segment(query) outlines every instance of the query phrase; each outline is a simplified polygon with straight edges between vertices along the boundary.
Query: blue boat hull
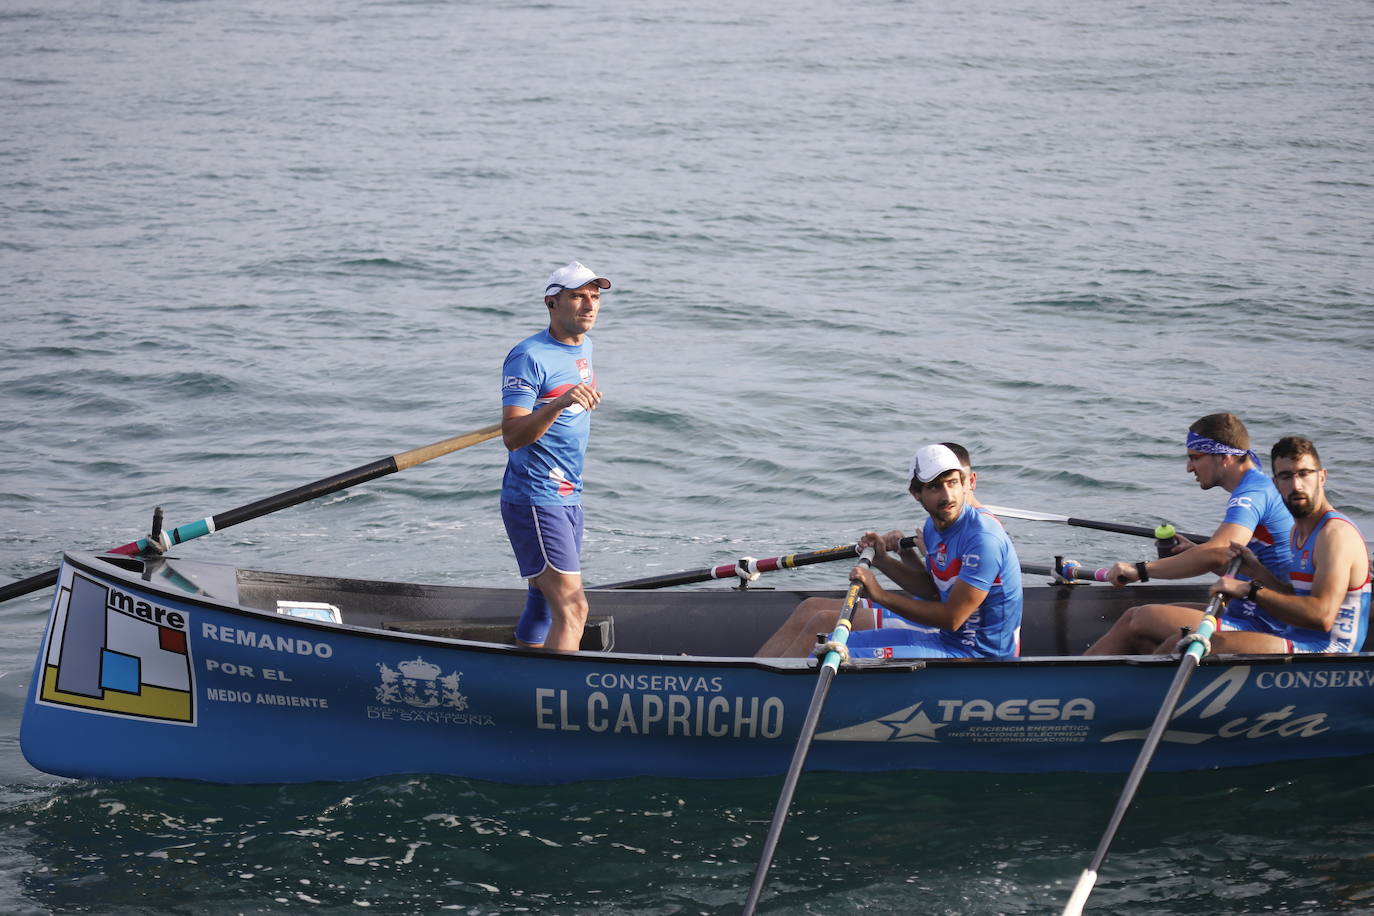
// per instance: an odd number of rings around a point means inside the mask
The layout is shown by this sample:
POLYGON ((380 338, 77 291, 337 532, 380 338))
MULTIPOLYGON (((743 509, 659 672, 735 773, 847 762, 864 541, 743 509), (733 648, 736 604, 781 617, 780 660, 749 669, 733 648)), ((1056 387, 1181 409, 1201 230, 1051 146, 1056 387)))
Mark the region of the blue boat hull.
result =
MULTIPOLYGON (((67 557, 63 565, 24 713, 20 739, 25 757, 40 771, 80 778, 170 777, 234 783, 346 780, 419 771, 525 784, 646 776, 731 778, 784 773, 816 682, 814 662, 620 652, 544 653, 503 645, 318 620, 240 606, 195 581, 215 577, 192 564, 154 582, 93 557, 67 557)), ((943 770, 1002 772, 1128 771, 1177 665, 1170 659, 1092 659, 1052 656, 1011 661, 874 662, 845 666, 832 687, 807 768, 838 771, 943 770)), ((1195 674, 1154 761, 1154 769, 1183 770, 1374 753, 1374 666, 1362 655, 1209 658, 1195 674)), ((723 596, 702 592, 676 595, 701 614, 723 596)), ((400 599, 379 582, 376 592, 400 599)))

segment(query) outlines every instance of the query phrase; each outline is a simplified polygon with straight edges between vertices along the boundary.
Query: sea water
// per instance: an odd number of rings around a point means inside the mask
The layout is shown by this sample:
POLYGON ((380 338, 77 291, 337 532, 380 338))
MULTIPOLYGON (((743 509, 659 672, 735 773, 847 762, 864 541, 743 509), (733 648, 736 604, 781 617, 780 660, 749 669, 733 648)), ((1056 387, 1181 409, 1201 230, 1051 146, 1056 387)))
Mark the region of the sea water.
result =
MULTIPOLYGON (((156 505, 175 526, 496 421, 502 356, 546 321, 541 285, 550 270, 576 257, 612 280, 594 336, 601 403, 588 456, 586 578, 605 582, 846 543, 867 529, 914 528, 921 514, 902 489, 911 451, 927 441, 957 440, 971 449, 984 502, 1080 517, 1210 532, 1225 506, 1222 491, 1200 492, 1183 467, 1183 430, 1198 416, 1226 409, 1244 417, 1261 452, 1281 434, 1310 435, 1323 450, 1332 501, 1374 533, 1374 278, 1369 213, 1374 211, 1374 13, 1365 2, 1072 3, 788 2, 751 8, 708 0, 666 3, 59 0, 0 8, 0 356, 0 575, 16 579, 54 567, 64 549, 120 545, 146 532, 156 505)), ((469 912, 704 913, 739 909, 777 796, 778 781, 634 781, 531 789, 428 776, 297 787, 68 782, 29 769, 17 748, 18 721, 50 595, 41 592, 0 605, 0 911, 19 913, 469 912)), ((763 912, 1056 913, 1090 857, 1120 790, 1121 777, 906 774, 804 777, 763 901, 763 912)), ((1341 762, 1147 777, 1091 901, 1105 913, 1342 913, 1374 910, 1368 764, 1341 762)), ((496 509, 504 451, 489 442, 184 545, 182 553, 266 569, 484 585, 519 585, 496 509)), ((1007 520, 1026 563, 1065 554, 1090 564, 1149 556, 1149 543, 1056 524, 1007 520)), ((846 570, 830 563, 778 575, 777 584, 838 588, 846 570)))

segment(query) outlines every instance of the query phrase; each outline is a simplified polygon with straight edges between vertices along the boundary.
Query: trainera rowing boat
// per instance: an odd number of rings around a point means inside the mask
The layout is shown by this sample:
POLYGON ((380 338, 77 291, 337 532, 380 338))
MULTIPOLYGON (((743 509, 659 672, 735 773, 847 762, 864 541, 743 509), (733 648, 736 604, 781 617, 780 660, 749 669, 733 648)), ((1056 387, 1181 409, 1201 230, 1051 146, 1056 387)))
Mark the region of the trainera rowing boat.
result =
MULTIPOLYGON (((769 589, 593 590, 584 652, 551 654, 510 645, 525 590, 423 585, 265 572, 188 559, 71 553, 64 558, 20 729, 24 755, 39 770, 73 778, 169 777, 232 783, 346 780, 418 771, 526 784, 647 776, 729 778, 779 774, 786 771, 816 679, 815 659, 760 660, 749 657, 807 592, 769 589)), ((847 771, 923 769, 1006 772, 1129 770, 1178 664, 1173 658, 1077 658, 1129 605, 1149 601, 1199 601, 1198 585, 1099 586, 1044 583, 1028 585, 1019 660, 873 660, 843 666, 820 721, 808 769, 847 771)), ((1180 770, 1374 753, 1374 654, 1353 655, 1208 657, 1192 679, 1153 763, 1155 769, 1180 770)))

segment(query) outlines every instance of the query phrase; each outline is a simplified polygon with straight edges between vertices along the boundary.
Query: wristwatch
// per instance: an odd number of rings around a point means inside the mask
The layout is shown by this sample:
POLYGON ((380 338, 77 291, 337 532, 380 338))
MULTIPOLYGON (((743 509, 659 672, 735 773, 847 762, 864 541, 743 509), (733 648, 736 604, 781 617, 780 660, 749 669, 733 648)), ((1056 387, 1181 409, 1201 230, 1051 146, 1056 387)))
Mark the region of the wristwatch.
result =
POLYGON ((1148 582, 1150 578, 1147 567, 1146 561, 1139 561, 1134 564, 1134 567, 1138 575, 1138 581, 1142 583, 1148 582))
POLYGON ((1252 602, 1256 602, 1257 594, 1265 587, 1257 581, 1252 580, 1246 595, 1246 599, 1252 602))

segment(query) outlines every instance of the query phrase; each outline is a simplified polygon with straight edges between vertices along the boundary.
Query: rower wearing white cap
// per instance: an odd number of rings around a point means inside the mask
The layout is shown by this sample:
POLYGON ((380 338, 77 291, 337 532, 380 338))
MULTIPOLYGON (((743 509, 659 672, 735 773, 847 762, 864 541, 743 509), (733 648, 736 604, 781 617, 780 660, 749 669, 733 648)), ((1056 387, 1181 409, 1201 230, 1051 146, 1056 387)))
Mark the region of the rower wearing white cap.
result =
MULTIPOLYGON (((903 590, 884 589, 870 568, 855 566, 850 578, 863 582, 866 608, 854 611, 848 645, 851 657, 1008 657, 1018 655, 1022 604, 1020 564, 1013 545, 998 521, 970 504, 969 476, 958 456, 947 445, 935 444, 919 448, 912 460, 908 490, 928 513, 922 535, 928 554, 924 557, 889 552, 901 532, 881 536, 870 530, 858 541, 861 548, 874 547, 873 566, 903 590)), ((801 602, 781 628, 757 651, 756 657, 803 657, 813 653, 816 633, 829 633, 837 625, 842 601, 812 597, 801 602)))
POLYGON ((584 462, 590 427, 590 413, 603 400, 592 367, 592 342, 587 335, 598 319, 601 291, 610 288, 611 282, 575 260, 550 274, 542 296, 549 313, 549 328, 520 342, 507 354, 502 373, 502 434, 509 455, 501 493, 502 517, 522 575, 530 582, 526 606, 515 632, 518 643, 569 651, 579 647, 588 612, 580 569, 583 517, 581 502, 584 462))

